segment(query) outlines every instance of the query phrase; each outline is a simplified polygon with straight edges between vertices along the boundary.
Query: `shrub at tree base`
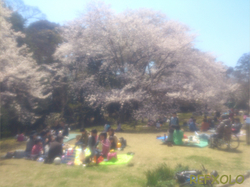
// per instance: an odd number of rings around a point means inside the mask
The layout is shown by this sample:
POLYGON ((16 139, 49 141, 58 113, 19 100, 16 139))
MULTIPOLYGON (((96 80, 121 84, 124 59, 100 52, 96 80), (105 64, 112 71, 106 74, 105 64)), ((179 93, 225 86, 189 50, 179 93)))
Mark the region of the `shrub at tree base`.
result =
POLYGON ((189 167, 187 166, 183 166, 179 164, 177 165, 175 169, 170 168, 167 164, 163 163, 165 164, 161 164, 154 169, 150 170, 149 170, 145 173, 147 180, 146 186, 163 187, 167 186, 169 187, 173 186, 173 187, 177 185, 177 183, 174 176, 175 176, 176 171, 177 172, 189 170, 189 167))

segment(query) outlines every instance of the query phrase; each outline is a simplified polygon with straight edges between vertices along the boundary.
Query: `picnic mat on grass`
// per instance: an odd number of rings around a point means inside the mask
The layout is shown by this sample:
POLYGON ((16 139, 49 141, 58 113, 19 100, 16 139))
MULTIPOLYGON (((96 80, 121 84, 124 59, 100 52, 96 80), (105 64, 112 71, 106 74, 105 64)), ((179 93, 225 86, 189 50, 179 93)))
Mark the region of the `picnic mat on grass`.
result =
MULTIPOLYGON (((179 145, 180 146, 186 146, 197 147, 201 147, 202 148, 208 146, 208 141, 204 140, 200 140, 199 144, 197 143, 190 144, 190 143, 179 145)), ((164 137, 163 136, 161 137, 157 137, 157 139, 164 141, 164 137)), ((167 136, 166 137, 167 139, 167 136)))
POLYGON ((68 137, 69 138, 64 138, 63 141, 64 143, 69 141, 75 139, 77 135, 78 135, 80 134, 71 133, 73 134, 70 133, 68 137))
POLYGON ((98 164, 101 165, 118 165, 127 164, 133 157, 133 155, 121 154, 117 154, 117 160, 111 159, 111 160, 104 162, 106 161, 104 161, 98 164))
POLYGON ((192 144, 188 144, 190 143, 179 145, 181 146, 185 146, 198 147, 202 148, 208 146, 208 141, 204 140, 200 140, 199 145, 198 143, 192 144))
MULTIPOLYGON (((157 139, 162 140, 164 140, 164 136, 160 136, 162 137, 157 137, 157 139)), ((167 138, 169 136, 166 136, 166 140, 167 138)))

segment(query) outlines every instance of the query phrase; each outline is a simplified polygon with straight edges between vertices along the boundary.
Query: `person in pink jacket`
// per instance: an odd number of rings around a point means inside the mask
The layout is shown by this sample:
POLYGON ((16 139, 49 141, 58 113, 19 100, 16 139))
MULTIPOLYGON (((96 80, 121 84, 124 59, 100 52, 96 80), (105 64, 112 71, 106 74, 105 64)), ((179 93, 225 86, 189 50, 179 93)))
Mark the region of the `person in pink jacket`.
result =
POLYGON ((36 139, 35 141, 35 145, 32 147, 31 156, 32 159, 35 160, 42 154, 43 148, 42 142, 41 139, 36 139))
POLYGON ((100 136, 99 146, 97 147, 99 147, 101 152, 101 156, 102 156, 106 158, 108 153, 109 153, 110 149, 110 142, 107 138, 107 133, 101 133, 100 136))

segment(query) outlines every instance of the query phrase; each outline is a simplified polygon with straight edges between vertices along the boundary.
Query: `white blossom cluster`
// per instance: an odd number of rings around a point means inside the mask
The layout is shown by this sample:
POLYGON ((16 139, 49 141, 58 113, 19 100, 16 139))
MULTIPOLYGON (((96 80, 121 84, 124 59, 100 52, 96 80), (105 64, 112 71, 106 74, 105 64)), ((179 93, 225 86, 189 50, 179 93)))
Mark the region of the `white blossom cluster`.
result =
POLYGON ((2 1, 0 1, 0 82, 1 88, 0 92, 1 102, 1 107, 7 107, 11 108, 15 111, 15 115, 10 117, 17 118, 20 122, 33 124, 40 116, 36 115, 38 109, 39 110, 50 101, 52 93, 54 80, 52 79, 56 76, 62 74, 62 70, 58 68, 56 64, 50 66, 46 65, 38 65, 32 57, 32 55, 26 45, 24 45, 21 47, 17 47, 17 43, 16 41, 17 37, 25 37, 22 33, 18 32, 14 32, 11 28, 11 24, 7 20, 11 13, 9 10, 3 7, 2 1))
POLYGON ((141 118, 146 117, 154 119, 158 116, 178 109, 178 101, 194 101, 200 103, 205 103, 214 108, 223 103, 227 97, 228 92, 238 88, 225 77, 225 68, 222 63, 216 61, 215 56, 200 51, 194 47, 195 37, 186 25, 168 19, 164 14, 147 9, 133 10, 127 10, 118 14, 114 13, 111 8, 103 3, 90 3, 84 12, 76 19, 65 24, 59 31, 64 41, 56 50, 54 58, 60 62, 49 65, 37 65, 25 45, 18 49, 16 41, 17 37, 25 37, 20 33, 14 32, 5 18, 9 16, 11 12, 1 6, 0 15, 0 63, 1 105, 11 106, 15 109, 20 121, 35 121, 40 117, 35 114, 51 101, 53 90, 58 87, 67 84, 68 88, 80 93, 86 103, 93 108, 99 107, 103 109, 113 103, 120 103, 121 109, 129 104, 137 104, 137 108, 133 113, 135 118, 141 118), (67 83, 63 81, 67 77, 67 83))
POLYGON ((120 14, 116 14, 106 5, 101 3, 97 4, 94 3, 89 5, 85 12, 77 19, 66 24, 61 32, 66 41, 56 50, 55 57, 68 66, 74 66, 76 72, 82 76, 75 82, 77 86, 84 89, 85 98, 91 106, 98 105, 104 106, 118 101, 121 105, 134 99, 140 103, 140 107, 135 113, 136 116, 147 116, 149 113, 156 117, 159 114, 177 109, 174 105, 175 100, 191 100, 203 102, 208 104, 212 107, 219 103, 223 103, 227 92, 231 85, 225 76, 225 68, 220 62, 216 62, 215 56, 200 51, 194 47, 195 34, 191 34, 188 27, 175 21, 169 20, 162 14, 158 12, 143 9, 139 10, 128 10, 120 14), (124 84, 119 88, 112 88, 112 86, 102 86, 98 84, 98 76, 111 73, 124 84), (83 73, 91 63, 95 63, 100 62, 97 70, 94 74, 83 73))

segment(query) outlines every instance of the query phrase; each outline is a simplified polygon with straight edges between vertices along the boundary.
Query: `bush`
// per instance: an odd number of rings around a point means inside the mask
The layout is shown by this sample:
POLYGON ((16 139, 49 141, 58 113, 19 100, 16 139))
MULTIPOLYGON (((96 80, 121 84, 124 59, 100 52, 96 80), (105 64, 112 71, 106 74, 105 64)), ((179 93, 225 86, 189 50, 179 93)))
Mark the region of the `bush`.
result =
POLYGON ((156 187, 165 186, 174 186, 176 184, 174 178, 174 174, 175 174, 174 170, 170 168, 164 163, 164 164, 159 165, 156 169, 150 170, 149 170, 144 174, 146 174, 147 182, 147 186, 158 186, 156 187))
POLYGON ((177 185, 177 183, 175 177, 175 173, 189 170, 189 167, 187 166, 183 166, 180 164, 179 164, 173 169, 167 166, 168 165, 164 163, 162 164, 161 164, 154 169, 153 170, 149 170, 145 173, 147 180, 147 186, 162 187, 173 187, 177 185))
POLYGON ((178 164, 175 169, 174 171, 175 173, 183 171, 188 171, 189 170, 189 166, 184 166, 180 164, 178 164))

